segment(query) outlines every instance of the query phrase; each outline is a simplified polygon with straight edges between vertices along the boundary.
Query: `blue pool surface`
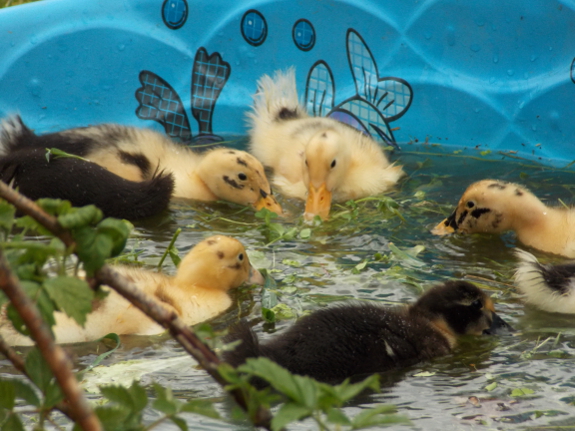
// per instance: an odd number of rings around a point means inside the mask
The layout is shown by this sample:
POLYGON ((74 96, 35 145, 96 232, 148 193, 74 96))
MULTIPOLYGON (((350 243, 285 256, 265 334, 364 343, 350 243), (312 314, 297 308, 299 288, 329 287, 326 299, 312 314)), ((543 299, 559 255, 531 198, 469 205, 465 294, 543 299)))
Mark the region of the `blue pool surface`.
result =
POLYGON ((45 0, 0 11, 0 116, 19 112, 32 127, 41 132, 104 122, 113 122, 157 128, 184 142, 213 141, 233 135, 246 135, 245 116, 260 76, 295 65, 300 96, 314 115, 329 115, 352 124, 382 142, 403 148, 408 143, 438 142, 445 149, 465 147, 488 154, 527 158, 562 167, 575 159, 573 108, 575 85, 572 66, 575 53, 575 1, 460 1, 456 0, 326 1, 235 1, 139 0, 105 1, 45 0))

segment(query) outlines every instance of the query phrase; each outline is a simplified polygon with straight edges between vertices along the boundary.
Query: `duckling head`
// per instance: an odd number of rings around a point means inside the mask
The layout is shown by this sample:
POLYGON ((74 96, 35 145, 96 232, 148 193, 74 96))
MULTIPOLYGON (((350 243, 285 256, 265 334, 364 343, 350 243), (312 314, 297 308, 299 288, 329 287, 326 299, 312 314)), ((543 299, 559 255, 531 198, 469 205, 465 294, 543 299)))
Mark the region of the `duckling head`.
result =
POLYGON ((445 334, 450 342, 454 344, 457 337, 463 335, 472 335, 493 334, 504 329, 510 331, 514 330, 495 313, 494 305, 490 298, 481 290, 473 284, 463 281, 449 281, 441 285, 432 288, 422 295, 416 303, 410 307, 410 312, 425 316, 439 329, 445 334))
POLYGON ((342 185, 351 161, 351 153, 349 147, 340 134, 335 129, 324 129, 312 137, 305 148, 303 174, 304 181, 308 188, 308 196, 304 215, 305 219, 311 219, 318 214, 322 219, 328 219, 333 193, 342 185))
POLYGON ((207 153, 198 167, 197 174, 212 193, 223 200, 253 207, 258 210, 264 207, 278 214, 282 215, 282 208, 274 197, 262 164, 255 157, 244 151, 226 148, 220 148, 207 153))
POLYGON ((462 233, 474 233, 478 232, 489 233, 499 233, 515 228, 514 224, 524 219, 529 214, 518 214, 519 209, 525 206, 526 201, 540 201, 523 187, 515 184, 497 180, 483 180, 470 185, 462 196, 455 210, 451 215, 436 226, 431 232, 437 235, 446 235, 456 231, 462 233))
POLYGON ((263 275, 251 265, 244 246, 237 240, 228 236, 215 235, 200 242, 188 253, 180 263, 175 280, 177 284, 185 288, 186 285, 226 291, 238 287, 243 283, 260 284, 264 283, 263 275))

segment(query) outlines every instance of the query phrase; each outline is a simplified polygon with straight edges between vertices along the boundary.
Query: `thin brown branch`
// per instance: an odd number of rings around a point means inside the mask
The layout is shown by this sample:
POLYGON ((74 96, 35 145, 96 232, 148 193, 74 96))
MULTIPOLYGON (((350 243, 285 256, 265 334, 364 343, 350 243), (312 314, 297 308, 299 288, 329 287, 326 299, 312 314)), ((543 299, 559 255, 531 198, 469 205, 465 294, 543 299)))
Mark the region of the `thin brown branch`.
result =
POLYGON ((0 287, 8 298, 26 325, 64 394, 69 403, 71 411, 77 422, 84 431, 98 431, 102 429, 99 421, 87 402, 72 370, 72 364, 62 348, 56 345, 34 302, 25 294, 18 280, 11 272, 7 261, 0 249, 0 287))
MULTIPOLYGON (((216 368, 221 362, 217 355, 196 336, 178 317, 174 312, 169 311, 147 296, 138 288, 107 265, 105 265, 97 271, 94 278, 88 280, 91 286, 95 287, 100 284, 105 284, 113 288, 146 314, 169 331, 188 353, 197 360, 202 367, 223 387, 227 386, 228 382, 224 380, 216 368)), ((75 245, 74 241, 70 233, 61 227, 56 219, 48 214, 34 202, 14 191, 4 183, 0 181, 0 196, 12 204, 21 212, 32 217, 64 242, 67 247, 71 247, 75 245)), ((261 406, 253 419, 255 425, 271 430, 271 414, 268 409, 261 406)), ((239 406, 247 412, 247 401, 243 392, 239 390, 228 391, 239 406)))
MULTIPOLYGON (((2 336, 0 336, 0 354, 4 355, 12 364, 15 368, 27 377, 30 378, 26 370, 24 361, 21 356, 17 354, 15 350, 10 346, 8 345, 2 336)), ((62 403, 58 403, 55 407, 59 411, 69 417, 70 419, 76 421, 70 409, 66 404, 62 403)))
POLYGON ((6 200, 16 207, 20 212, 31 217, 63 241, 66 247, 71 247, 75 244, 71 234, 59 224, 57 219, 46 212, 35 202, 11 188, 4 182, 0 180, 0 197, 6 200))
MULTIPOLYGON (((191 356, 195 358, 204 369, 224 388, 229 383, 221 376, 217 368, 221 363, 220 358, 204 343, 196 336, 188 326, 183 323, 176 313, 162 306, 147 295, 133 283, 115 271, 109 266, 105 265, 95 273, 95 277, 99 283, 104 284, 114 289, 151 318, 168 330, 171 334, 191 356)), ((271 413, 267 409, 260 407, 254 419, 254 425, 270 429, 271 413)), ((233 389, 230 393, 238 405, 248 412, 247 402, 242 391, 233 389)))

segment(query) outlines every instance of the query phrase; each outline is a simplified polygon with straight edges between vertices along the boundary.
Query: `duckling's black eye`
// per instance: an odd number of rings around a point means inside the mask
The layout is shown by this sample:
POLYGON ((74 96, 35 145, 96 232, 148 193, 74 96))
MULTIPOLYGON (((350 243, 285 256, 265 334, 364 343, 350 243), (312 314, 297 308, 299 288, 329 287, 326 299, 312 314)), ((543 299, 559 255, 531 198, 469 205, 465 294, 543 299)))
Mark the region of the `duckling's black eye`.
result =
POLYGON ((468 201, 467 204, 466 204, 468 208, 473 208, 475 205, 476 204, 472 201, 468 201))
POLYGON ((336 160, 334 159, 331 164, 331 168, 334 168, 336 165, 336 160))
POLYGON ((478 309, 481 309, 483 306, 483 302, 482 304, 481 300, 475 300, 475 301, 471 303, 471 307, 478 309))
POLYGON ((241 261, 243 261, 244 257, 243 253, 240 253, 238 256, 238 260, 241 261))
POLYGON ((244 181, 248 178, 247 177, 244 173, 239 173, 238 176, 239 179, 243 181, 244 181))

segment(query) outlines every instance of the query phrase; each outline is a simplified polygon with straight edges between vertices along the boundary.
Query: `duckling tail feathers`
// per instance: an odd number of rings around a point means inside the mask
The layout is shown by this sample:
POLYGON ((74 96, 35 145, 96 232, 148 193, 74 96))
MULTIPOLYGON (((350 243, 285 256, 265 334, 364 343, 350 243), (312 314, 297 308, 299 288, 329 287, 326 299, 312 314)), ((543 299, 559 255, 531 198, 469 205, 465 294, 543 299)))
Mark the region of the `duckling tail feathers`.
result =
POLYGON ((36 136, 23 122, 20 116, 16 114, 5 118, 0 123, 0 156, 3 156, 18 148, 26 142, 34 141, 36 136))
POLYGON ((258 90, 254 98, 254 103, 253 112, 248 115, 254 127, 260 122, 268 124, 278 121, 278 122, 308 117, 305 107, 299 101, 297 92, 295 76, 295 70, 293 67, 284 72, 277 70, 273 78, 268 75, 262 76, 258 82, 258 90))
POLYGON ((237 341, 242 341, 231 350, 224 352, 223 357, 224 361, 235 367, 245 363, 246 359, 260 356, 260 349, 259 342, 257 337, 249 325, 247 321, 243 320, 231 328, 229 334, 224 338, 224 342, 229 343, 237 341))
POLYGON ((552 312, 575 313, 575 264, 571 263, 555 265, 546 265, 539 263, 536 257, 530 253, 520 249, 515 249, 515 255, 520 261, 515 273, 515 283, 520 291, 526 295, 526 301, 536 306, 541 309, 552 312))

